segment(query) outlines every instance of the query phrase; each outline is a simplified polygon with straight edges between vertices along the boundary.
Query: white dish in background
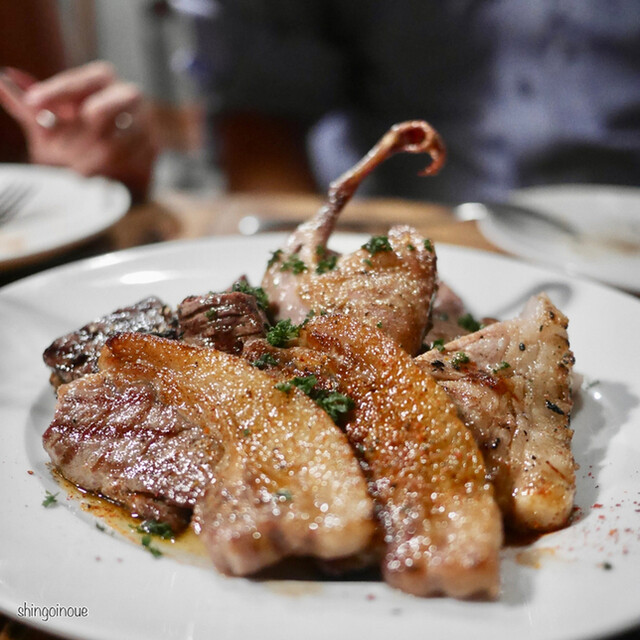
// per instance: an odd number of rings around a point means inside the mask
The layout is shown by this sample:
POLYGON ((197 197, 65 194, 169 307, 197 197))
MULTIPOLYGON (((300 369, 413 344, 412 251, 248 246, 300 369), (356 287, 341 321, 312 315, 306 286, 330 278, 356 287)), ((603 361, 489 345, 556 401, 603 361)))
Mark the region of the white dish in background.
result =
POLYGON ((11 268, 35 261, 95 236, 109 227, 122 217, 130 207, 130 194, 123 184, 100 177, 85 178, 67 169, 23 164, 0 164, 0 193, 10 184, 26 185, 33 188, 16 216, 0 226, 0 268, 11 268))
MULTIPOLYGON (((40 353, 52 340, 98 316, 155 293, 173 306, 190 294, 225 288, 242 273, 257 285, 271 251, 282 244, 284 235, 266 235, 253 238, 219 238, 173 243, 111 254, 48 271, 0 289, 0 429, 0 496, 3 523, 0 529, 0 610, 15 618, 20 606, 86 606, 87 618, 20 618, 51 632, 85 640, 116 638, 159 640, 259 637, 285 639, 424 637, 486 640, 599 638, 640 623, 640 513, 640 377, 633 349, 640 324, 640 301, 620 292, 505 257, 442 245, 437 247, 441 277, 462 295, 474 315, 506 318, 517 314, 528 297, 543 289, 570 318, 569 332, 578 372, 594 385, 582 392, 573 417, 574 452, 578 462, 577 519, 568 527, 520 548, 506 548, 502 555, 502 591, 497 602, 420 599, 400 593, 379 582, 329 580, 321 582, 226 578, 209 569, 179 562, 167 556, 156 560, 142 546, 97 530, 95 518, 69 499, 51 477, 40 438, 53 415, 54 397, 40 353), (41 504, 46 491, 61 492, 57 507, 45 509, 41 504)), ((338 235, 331 244, 337 250, 351 250, 363 243, 363 236, 338 235)))
POLYGON ((569 273, 583 275, 631 291, 640 292, 640 188, 596 185, 580 185, 576 184, 527 188, 514 192, 509 201, 540 211, 550 217, 569 224, 579 232, 574 239, 532 218, 527 221, 520 217, 507 218, 490 213, 479 223, 482 233, 492 242, 506 251, 525 258, 563 269, 569 273))

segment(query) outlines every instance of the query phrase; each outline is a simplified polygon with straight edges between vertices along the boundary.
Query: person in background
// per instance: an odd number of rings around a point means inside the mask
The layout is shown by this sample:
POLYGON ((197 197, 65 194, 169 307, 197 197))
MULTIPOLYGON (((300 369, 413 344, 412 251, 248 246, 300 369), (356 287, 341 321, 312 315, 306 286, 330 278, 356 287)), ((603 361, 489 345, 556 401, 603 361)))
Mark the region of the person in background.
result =
MULTIPOLYGON (((210 136, 232 190, 259 188, 287 175, 298 190, 325 189, 329 182, 355 163, 394 122, 416 118, 428 120, 444 137, 449 153, 447 165, 436 180, 419 180, 415 175, 425 160, 405 155, 390 160, 365 181, 360 193, 454 202, 501 199, 522 186, 568 182, 640 184, 640 4, 632 0, 600 0, 527 2, 523 0, 399 0, 393 3, 382 0, 306 0, 174 0, 173 5, 193 17, 197 47, 192 67, 206 100, 210 136)), ((47 107, 47 87, 66 85, 72 73, 86 74, 86 68, 28 87, 31 115, 47 107)), ((117 110, 135 111, 135 100, 108 111, 112 124, 117 110)), ((118 141, 116 130, 106 128, 106 117, 98 129, 112 131, 111 144, 118 141)), ((33 156, 33 161, 47 161, 46 155, 33 156)), ((7 106, 7 96, 0 92, 0 100, 7 106)), ((134 171, 136 162, 121 168, 134 171)), ((28 122, 22 123, 29 138, 28 122)))

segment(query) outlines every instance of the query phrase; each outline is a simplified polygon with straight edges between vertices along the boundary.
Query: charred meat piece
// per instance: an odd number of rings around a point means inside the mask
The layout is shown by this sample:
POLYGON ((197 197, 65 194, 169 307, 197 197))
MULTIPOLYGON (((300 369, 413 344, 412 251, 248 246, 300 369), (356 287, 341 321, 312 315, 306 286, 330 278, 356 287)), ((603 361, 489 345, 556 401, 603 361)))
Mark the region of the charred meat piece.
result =
POLYGON ((54 464, 66 478, 84 489, 106 497, 125 506, 133 515, 168 523, 175 533, 188 524, 192 509, 214 478, 214 471, 223 453, 220 437, 210 428, 206 429, 192 421, 177 407, 162 397, 154 380, 132 381, 115 373, 97 373, 87 375, 59 388, 57 406, 53 421, 43 436, 44 447, 54 464))
POLYGON ((273 255, 261 284, 269 297, 272 313, 276 319, 289 319, 298 325, 311 310, 354 315, 373 327, 382 322, 385 331, 412 353, 416 353, 427 326, 429 306, 435 289, 435 255, 430 245, 413 230, 406 228, 394 229, 389 236, 375 237, 354 255, 340 258, 326 247, 339 214, 364 178, 387 158, 398 152, 427 153, 432 157, 432 164, 422 173, 435 174, 443 164, 445 155, 444 146, 437 133, 426 122, 412 121, 395 125, 358 164, 331 184, 327 201, 312 219, 299 227, 289 238, 285 247, 273 255))
POLYGON ((490 477, 496 489, 496 497, 507 522, 512 528, 541 532, 552 530, 565 525, 571 513, 575 491, 575 463, 570 447, 572 435, 569 422, 572 407, 571 374, 574 358, 569 346, 566 317, 553 305, 545 294, 530 299, 519 318, 493 324, 445 345, 442 351, 434 349, 417 358, 416 362, 439 382, 455 403, 462 418, 473 433, 485 458, 490 477))
POLYGON ((385 580, 399 589, 421 596, 440 594, 461 597, 476 595, 496 596, 499 586, 499 552, 502 542, 501 519, 479 450, 470 432, 458 418, 455 407, 431 377, 424 374, 407 353, 380 331, 345 316, 322 316, 311 319, 302 330, 296 345, 285 349, 276 349, 261 341, 250 344, 244 357, 256 359, 268 352, 270 365, 264 370, 277 378, 307 378, 313 375, 323 389, 339 391, 353 400, 355 407, 344 423, 344 428, 369 480, 369 490, 374 499, 384 542, 382 569, 385 580))
POLYGON ((149 333, 169 338, 175 337, 176 333, 177 320, 171 308, 155 297, 149 297, 131 306, 119 309, 82 327, 78 330, 56 339, 43 353, 44 362, 52 369, 50 380, 54 387, 97 370, 97 361, 100 350, 108 337, 124 331, 149 333))
POLYGON ((277 388, 272 378, 242 359, 214 349, 193 346, 140 334, 120 334, 107 342, 100 359, 100 367, 105 375, 121 375, 137 383, 153 384, 162 403, 179 409, 187 421, 220 438, 224 453, 215 470, 215 479, 209 485, 203 498, 196 502, 194 516, 197 530, 201 533, 215 565, 221 572, 237 575, 250 574, 289 555, 309 555, 329 560, 355 554, 366 548, 374 530, 373 507, 363 475, 346 439, 327 414, 298 389, 284 391, 277 388))
POLYGON ((256 296, 237 291, 220 293, 212 293, 202 296, 189 296, 178 306, 179 334, 186 343, 194 345, 212 347, 228 353, 238 354, 242 352, 244 344, 253 338, 265 336, 268 322, 265 312, 261 307, 256 296))

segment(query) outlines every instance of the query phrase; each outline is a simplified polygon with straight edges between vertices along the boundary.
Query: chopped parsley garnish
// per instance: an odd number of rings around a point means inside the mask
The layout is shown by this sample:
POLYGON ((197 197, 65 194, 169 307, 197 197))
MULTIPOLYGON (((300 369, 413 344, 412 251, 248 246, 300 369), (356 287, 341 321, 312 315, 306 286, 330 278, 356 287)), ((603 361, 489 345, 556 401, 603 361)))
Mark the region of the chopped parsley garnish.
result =
POLYGON ((275 493, 275 495, 279 501, 292 501, 293 498, 291 492, 287 489, 278 489, 275 493))
POLYGON ((319 244, 316 248, 316 254, 319 260, 315 270, 317 274, 322 274, 332 270, 335 268, 337 261, 337 255, 333 254, 328 254, 326 248, 319 244))
POLYGON ((477 331, 482 328, 482 324, 475 320, 471 314, 468 313, 458 318, 457 323, 459 326, 472 333, 477 331))
POLYGON ((144 548, 152 554, 155 558, 159 558, 163 555, 161 551, 156 547, 152 546, 152 535, 148 534, 143 535, 141 539, 141 543, 144 548))
POLYGON ((206 311, 204 315, 210 321, 214 321, 217 317, 217 311, 215 308, 211 308, 206 311))
POLYGON ((234 283, 231 290, 254 296, 259 307, 264 310, 267 310, 269 305, 269 300, 264 290, 260 287, 252 287, 245 280, 241 280, 234 283))
POLYGON ((413 251, 415 251, 415 246, 413 244, 409 243, 407 246, 408 250, 413 251))
POLYGON ((157 536, 163 539, 171 539, 174 535, 170 526, 166 523, 153 520, 144 520, 136 529, 137 532, 157 536))
POLYGON ((47 490, 45 493, 45 497, 43 501, 42 502, 42 506, 47 507, 53 506, 53 505, 57 504, 57 497, 59 492, 53 494, 47 490))
POLYGON ((342 417, 355 407, 354 401, 349 397, 336 391, 329 391, 320 388, 316 388, 317 380, 315 374, 303 377, 296 377, 287 382, 279 383, 275 385, 276 389, 280 390, 287 393, 291 391, 294 386, 298 388, 308 396, 331 417, 334 422, 338 424, 342 417))
POLYGON ((95 525, 98 530, 102 532, 104 532, 106 531, 106 527, 105 526, 101 524, 96 522, 95 525))
POLYGON ((290 319, 286 319, 280 321, 268 330, 266 337, 269 344, 276 347, 286 347, 290 341, 298 337, 300 330, 300 326, 293 324, 290 319))
POLYGON ((259 369, 263 370, 269 366, 277 366, 278 362, 271 353, 264 353, 258 358, 252 362, 252 365, 259 369))
POLYGON ((274 251, 273 251, 269 260, 267 264, 267 268, 272 266, 279 261, 283 252, 282 249, 278 249, 274 251))
POLYGON ((503 361, 493 369, 493 373, 495 373, 505 369, 510 368, 510 364, 505 361, 503 361))
POLYGON ((451 359, 451 363, 452 367, 456 370, 460 368, 462 364, 470 363, 470 358, 466 353, 462 352, 457 352, 451 359))
POLYGON ((282 264, 279 271, 291 271, 295 276, 303 272, 308 270, 307 266, 299 257, 299 253, 294 253, 287 258, 282 264))
POLYGON ((300 388, 305 394, 310 395, 313 388, 317 383, 317 378, 313 375, 303 377, 295 377, 289 381, 276 384, 275 387, 279 390, 288 393, 294 386, 300 388))
POLYGON ((433 252, 433 246, 431 240, 427 238, 428 239, 424 239, 423 243, 426 250, 430 252, 433 252))
POLYGON ((379 252, 383 252, 392 251, 392 248, 390 244, 387 236, 373 236, 366 244, 362 245, 362 248, 366 249, 369 253, 373 255, 379 252))
POLYGON ((384 328, 383 327, 383 325, 382 321, 380 321, 376 323, 376 327, 380 329, 384 328))
POLYGON ((441 352, 443 352, 445 348, 444 345, 444 340, 445 339, 441 338, 433 341, 430 348, 432 349, 436 349, 441 352))
POLYGON ((323 409, 324 409, 336 424, 350 411, 355 407, 355 402, 348 396, 335 391, 331 392, 319 389, 310 397, 323 409))
POLYGON ((367 258, 366 257, 363 261, 363 262, 366 266, 371 267, 373 266, 373 264, 371 260, 367 258))

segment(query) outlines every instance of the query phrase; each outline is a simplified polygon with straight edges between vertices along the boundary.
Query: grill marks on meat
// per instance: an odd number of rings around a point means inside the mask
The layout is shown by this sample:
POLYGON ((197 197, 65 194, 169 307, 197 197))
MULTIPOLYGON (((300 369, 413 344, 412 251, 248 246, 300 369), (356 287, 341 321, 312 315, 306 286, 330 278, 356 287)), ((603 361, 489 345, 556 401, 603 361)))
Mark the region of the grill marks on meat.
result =
POLYGON ((458 418, 455 407, 431 377, 425 375, 399 346, 379 331, 345 316, 327 316, 313 318, 301 332, 298 345, 287 349, 275 349, 261 341, 252 342, 245 355, 252 359, 266 352, 271 354, 279 364, 265 370, 278 379, 314 375, 322 387, 348 394, 357 406, 343 426, 368 476, 370 493, 374 498, 384 541, 383 576, 388 583, 404 591, 418 595, 444 594, 456 597, 465 597, 478 594, 495 596, 499 586, 499 552, 502 542, 501 517, 485 477, 486 471, 480 454, 471 434, 458 418))
POLYGON ((192 509, 214 478, 214 471, 223 453, 220 437, 210 429, 191 421, 179 408, 162 397, 154 380, 131 380, 118 374, 93 373, 59 388, 56 412, 52 423, 43 436, 43 444, 52 461, 65 477, 84 489, 106 497, 127 507, 133 515, 168 523, 176 533, 188 524, 192 509))
POLYGON ((360 162, 330 185, 327 202, 312 219, 298 227, 276 259, 272 260, 263 279, 262 286, 271 301, 271 311, 276 319, 287 318, 299 325, 311 310, 353 315, 372 326, 382 322, 386 332, 412 353, 417 352, 428 321, 428 310, 435 287, 435 256, 425 249, 422 238, 413 230, 406 228, 392 229, 389 240, 394 249, 371 254, 362 250, 328 265, 328 258, 337 259, 336 255, 327 249, 327 243, 340 213, 365 177, 387 158, 398 152, 427 153, 432 157, 432 163, 422 174, 427 175, 436 173, 444 163, 445 149, 439 135, 424 121, 411 121, 394 126, 360 162))
POLYGON ((298 389, 287 394, 275 388, 273 379, 241 359, 209 348, 200 348, 141 334, 122 334, 108 340, 100 360, 104 375, 119 375, 136 382, 153 383, 163 404, 178 408, 188 421, 203 430, 212 429, 220 439, 224 452, 215 469, 215 478, 208 487, 204 497, 196 501, 194 519, 215 564, 221 572, 238 575, 252 573, 289 555, 312 555, 325 559, 339 558, 360 552, 367 547, 373 532, 373 508, 362 473, 345 437, 326 414, 298 389))
POLYGON ((443 352, 433 350, 417 358, 416 362, 439 382, 455 403, 462 418, 472 431, 484 454, 490 477, 496 489, 496 496, 508 524, 515 528, 541 532, 556 529, 566 524, 571 512, 575 491, 575 464, 570 447, 572 433, 569 424, 572 401, 570 379, 574 359, 569 347, 566 318, 550 301, 546 295, 541 294, 528 302, 520 316, 512 320, 496 323, 446 344, 443 352), (461 362, 461 352, 468 357, 469 362, 461 362))
POLYGON ((89 323, 78 330, 56 339, 43 353, 44 362, 52 369, 51 384, 56 387, 60 384, 97 371, 97 361, 101 348, 110 336, 126 331, 148 333, 170 338, 175 337, 177 321, 171 308, 155 297, 149 297, 131 306, 122 308, 89 323))
POLYGON ((268 320, 263 310, 259 307, 255 296, 240 292, 226 292, 222 293, 210 293, 204 296, 189 296, 178 306, 179 332, 182 340, 189 344, 215 348, 228 353, 239 354, 247 341, 265 336, 268 320))

